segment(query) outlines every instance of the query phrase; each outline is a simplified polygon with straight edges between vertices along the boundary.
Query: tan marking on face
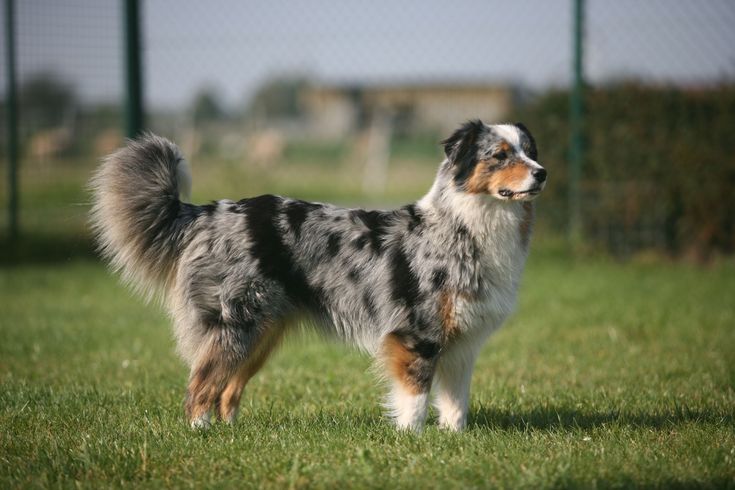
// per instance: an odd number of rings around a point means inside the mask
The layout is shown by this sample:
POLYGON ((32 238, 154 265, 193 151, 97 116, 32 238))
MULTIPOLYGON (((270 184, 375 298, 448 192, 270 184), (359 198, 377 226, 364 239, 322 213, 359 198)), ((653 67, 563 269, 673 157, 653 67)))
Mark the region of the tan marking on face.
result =
POLYGON ((466 182, 466 188, 467 192, 476 194, 481 193, 495 194, 502 189, 507 189, 517 192, 524 190, 520 188, 523 182, 527 177, 531 170, 528 165, 520 161, 513 162, 502 168, 492 168, 489 161, 484 160, 477 163, 471 175, 466 182))
POLYGON ((526 201, 522 203, 523 209, 523 215, 521 221, 519 225, 519 230, 521 241, 522 247, 527 248, 529 243, 532 224, 534 211, 533 202, 526 201))
POLYGON ((384 339, 382 356, 388 371, 394 379, 400 383, 408 392, 414 395, 418 395, 422 392, 421 388, 410 374, 412 365, 416 362, 418 355, 410 351, 400 340, 395 334, 390 334, 384 339))
POLYGON ((467 180, 465 185, 467 192, 476 194, 488 192, 488 188, 489 178, 492 173, 489 162, 484 160, 477 163, 471 175, 467 180))
POLYGON ((492 173, 489 179, 488 189, 492 192, 496 192, 502 189, 509 189, 513 191, 522 191, 520 187, 522 183, 528 176, 530 170, 528 166, 520 162, 514 162, 507 166, 492 173))
POLYGON ((502 141, 498 146, 499 151, 503 151, 507 153, 512 151, 512 146, 508 143, 506 141, 502 141))

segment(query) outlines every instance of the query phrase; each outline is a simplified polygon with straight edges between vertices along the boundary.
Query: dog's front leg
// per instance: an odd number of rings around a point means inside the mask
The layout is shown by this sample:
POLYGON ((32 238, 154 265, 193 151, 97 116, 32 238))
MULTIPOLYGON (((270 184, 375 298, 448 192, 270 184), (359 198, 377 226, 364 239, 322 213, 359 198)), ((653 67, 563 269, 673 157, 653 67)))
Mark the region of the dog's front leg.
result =
POLYGON ((383 345, 383 360, 392 383, 392 387, 387 403, 388 412, 393 418, 398 428, 416 431, 420 431, 423 427, 427 412, 428 398, 436 366, 439 350, 439 345, 424 339, 419 339, 411 335, 392 333, 386 336, 383 345))
POLYGON ((439 412, 439 426, 450 430, 459 431, 466 427, 469 402, 470 385, 475 362, 479 349, 476 344, 466 342, 453 345, 444 353, 439 361, 437 368, 435 388, 436 393, 434 403, 439 412))
POLYGON ((398 428, 420 432, 422 429, 427 415, 428 399, 429 391, 417 392, 408 389, 400 383, 396 382, 393 386, 390 393, 387 405, 389 414, 393 419, 398 428))

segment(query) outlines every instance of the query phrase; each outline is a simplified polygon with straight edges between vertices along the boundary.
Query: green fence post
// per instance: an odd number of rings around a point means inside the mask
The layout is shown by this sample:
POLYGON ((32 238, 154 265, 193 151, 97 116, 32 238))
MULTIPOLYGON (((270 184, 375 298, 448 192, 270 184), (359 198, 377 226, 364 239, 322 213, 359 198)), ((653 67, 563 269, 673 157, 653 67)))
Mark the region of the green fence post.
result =
POLYGON ((583 52, 584 12, 584 0, 573 0, 573 85, 570 98, 570 142, 568 212, 569 226, 568 230, 570 242, 578 245, 582 237, 580 190, 581 171, 583 160, 583 97, 584 93, 583 52))
POLYGON ((14 0, 6 0, 5 5, 6 34, 7 92, 6 108, 8 176, 8 199, 9 239, 11 243, 16 243, 19 234, 18 203, 18 169, 19 159, 18 126, 17 94, 16 87, 15 26, 14 0))
POLYGON ((142 78, 140 28, 140 13, 138 0, 124 0, 124 27, 126 106, 125 112, 126 118, 126 136, 133 139, 143 130, 144 124, 143 96, 142 91, 142 78))

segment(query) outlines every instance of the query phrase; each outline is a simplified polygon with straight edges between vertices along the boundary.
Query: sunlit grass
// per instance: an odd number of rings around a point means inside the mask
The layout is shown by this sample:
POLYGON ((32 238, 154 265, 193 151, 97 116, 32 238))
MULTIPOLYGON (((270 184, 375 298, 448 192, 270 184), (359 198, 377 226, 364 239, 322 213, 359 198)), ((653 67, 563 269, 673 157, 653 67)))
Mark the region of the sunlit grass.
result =
POLYGON ((485 347, 474 376, 470 428, 460 435, 439 431, 432 421, 421 436, 397 432, 382 418, 378 404, 384 391, 370 372, 370 360, 335 343, 308 336, 290 340, 248 387, 237 425, 216 427, 206 435, 190 431, 183 420, 181 403, 187 370, 175 356, 168 321, 156 306, 142 304, 95 262, 80 261, 44 266, 25 265, 0 270, 0 487, 54 486, 99 488, 112 486, 323 487, 417 488, 518 487, 735 487, 735 294, 735 266, 728 262, 706 270, 676 265, 626 265, 597 260, 576 261, 540 250, 533 256, 523 284, 518 313, 485 347))

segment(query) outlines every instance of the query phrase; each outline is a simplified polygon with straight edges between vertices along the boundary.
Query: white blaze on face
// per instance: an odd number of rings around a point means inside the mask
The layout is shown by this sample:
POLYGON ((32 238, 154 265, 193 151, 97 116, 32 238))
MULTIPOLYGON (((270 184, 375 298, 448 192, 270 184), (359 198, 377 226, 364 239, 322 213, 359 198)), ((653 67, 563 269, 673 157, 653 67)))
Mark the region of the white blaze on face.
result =
POLYGON ((521 145, 521 137, 520 130, 516 126, 505 124, 500 125, 496 125, 492 126, 493 131, 501 138, 505 140, 520 152, 522 152, 521 145))
POLYGON ((543 167, 526 155, 521 145, 522 134, 520 129, 513 125, 503 124, 491 126, 495 133, 513 147, 522 161, 530 167, 531 171, 529 171, 527 177, 519 184, 517 189, 511 189, 515 192, 523 192, 538 187, 542 190, 545 186, 545 182, 538 185, 532 171, 535 169, 543 169, 543 167))
POLYGON ((505 124, 503 125, 496 125, 492 127, 496 134, 510 144, 517 152, 524 162, 533 168, 542 169, 543 167, 526 155, 521 145, 521 139, 522 135, 520 129, 512 125, 505 124))

